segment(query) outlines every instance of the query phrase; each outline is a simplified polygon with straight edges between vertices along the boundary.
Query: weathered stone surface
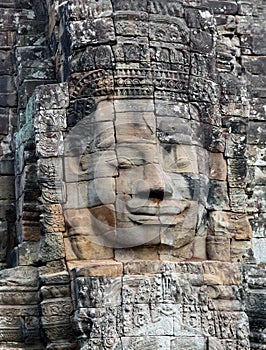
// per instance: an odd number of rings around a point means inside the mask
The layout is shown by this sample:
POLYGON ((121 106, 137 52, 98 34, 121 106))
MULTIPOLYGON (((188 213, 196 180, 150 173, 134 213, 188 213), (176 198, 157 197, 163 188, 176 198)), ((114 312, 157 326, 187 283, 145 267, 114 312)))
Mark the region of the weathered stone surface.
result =
POLYGON ((0 181, 0 198, 1 200, 8 199, 14 199, 15 195, 14 190, 15 190, 14 185, 14 177, 12 176, 1 176, 0 181))
POLYGON ((253 241, 253 248, 255 257, 258 263, 265 263, 265 254, 264 254, 266 242, 265 238, 254 238, 253 241))
POLYGON ((209 185, 208 204, 208 208, 214 210, 228 210, 229 208, 229 202, 228 193, 227 182, 223 181, 211 180, 209 185))
POLYGON ((250 241, 232 240, 231 242, 230 251, 231 257, 231 261, 235 262, 248 261, 252 252, 252 242, 250 241))
POLYGON ((117 261, 124 262, 130 261, 143 260, 143 256, 145 256, 149 261, 152 260, 158 260, 158 252, 154 251, 153 247, 145 247, 139 246, 141 247, 127 248, 115 249, 114 256, 117 261))
POLYGON ((104 276, 108 277, 109 276, 111 277, 122 276, 123 270, 123 264, 120 262, 118 262, 107 260, 106 261, 102 260, 103 261, 92 262, 94 261, 78 261, 70 263, 68 263, 68 266, 71 270, 72 275, 76 277, 93 277, 100 276, 98 277, 104 276))
POLYGON ((72 22, 70 26, 72 40, 72 44, 74 48, 78 48, 84 45, 93 44, 104 44, 114 40, 115 38, 114 31, 114 27, 113 20, 107 17, 105 18, 99 18, 72 22))
POLYGON ((251 228, 246 214, 231 212, 214 211, 211 213, 210 220, 209 231, 211 235, 218 236, 226 236, 230 238, 234 238, 237 240, 251 240, 251 228))
POLYGON ((29 266, 19 266, 12 269, 8 269, 0 271, 0 285, 3 286, 12 285, 16 286, 35 287, 37 286, 37 270, 35 267, 29 266))
POLYGON ((204 280, 210 285, 237 285, 241 284, 241 272, 238 266, 235 262, 234 264, 226 263, 203 262, 204 276, 204 280))
POLYGON ((248 138, 248 143, 253 145, 265 144, 265 134, 266 132, 265 127, 265 123, 261 122, 250 122, 248 138))
POLYGON ((230 241, 228 237, 218 236, 208 236, 206 242, 206 247, 207 255, 208 259, 212 260, 225 261, 230 261, 230 241))
POLYGON ((38 260, 45 262, 50 261, 57 260, 63 258, 64 258, 65 254, 64 247, 63 238, 61 233, 46 233, 41 239, 38 255, 38 260))
POLYGON ((206 342, 204 338, 205 337, 195 336, 181 336, 181 337, 174 339, 171 340, 171 346, 172 348, 177 347, 182 347, 187 348, 193 350, 197 350, 195 349, 201 350, 205 350, 206 348, 206 342))
POLYGON ((36 263, 38 259, 38 252, 39 244, 35 242, 30 242, 32 243, 26 242, 24 242, 18 246, 18 261, 19 265, 31 265, 36 264, 36 263))
POLYGON ((176 145, 172 146, 170 145, 163 145, 162 150, 162 163, 165 171, 173 173, 198 173, 198 165, 196 148, 192 146, 182 145, 176 145))
POLYGON ((113 178, 109 177, 105 178, 94 179, 88 182, 70 183, 66 185, 67 198, 64 208, 67 209, 89 208, 105 204, 113 204, 115 201, 115 183, 113 178))
MULTIPOLYGON (((113 259, 113 251, 111 248, 102 246, 102 245, 95 244, 93 239, 88 238, 88 236, 84 235, 80 235, 76 236, 72 236, 68 238, 64 238, 64 241, 66 258, 68 261, 79 260, 77 259, 83 260, 87 260, 92 259, 96 260, 109 259, 113 259)), ((95 242, 98 242, 97 238, 95 242)))
POLYGON ((237 212, 246 212, 246 201, 247 197, 244 189, 240 188, 230 188, 229 190, 230 206, 232 211, 237 212))
POLYGON ((200 349, 255 350, 264 346, 265 313, 264 292, 266 284, 263 269, 265 262, 265 96, 265 8, 260 1, 238 1, 194 0, 189 2, 156 0, 132 1, 113 0, 23 1, 0 1, 1 14, 0 23, 0 176, 0 348, 41 350, 92 349, 200 349))
POLYGON ((225 181, 227 177, 227 167, 226 162, 224 158, 222 153, 217 153, 209 152, 209 165, 210 177, 211 179, 225 181))

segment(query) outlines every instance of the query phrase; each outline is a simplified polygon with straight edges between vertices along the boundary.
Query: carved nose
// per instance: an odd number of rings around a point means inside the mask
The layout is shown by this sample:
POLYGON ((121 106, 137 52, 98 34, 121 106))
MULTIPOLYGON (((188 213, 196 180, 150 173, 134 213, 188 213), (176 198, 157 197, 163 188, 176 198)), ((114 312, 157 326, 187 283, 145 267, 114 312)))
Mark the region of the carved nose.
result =
POLYGON ((144 173, 144 177, 143 181, 138 181, 136 185, 136 189, 135 193, 139 196, 144 196, 153 199, 163 200, 163 198, 172 196, 173 192, 173 188, 172 187, 170 178, 168 178, 162 169, 160 165, 156 164, 150 164, 145 167, 144 173))

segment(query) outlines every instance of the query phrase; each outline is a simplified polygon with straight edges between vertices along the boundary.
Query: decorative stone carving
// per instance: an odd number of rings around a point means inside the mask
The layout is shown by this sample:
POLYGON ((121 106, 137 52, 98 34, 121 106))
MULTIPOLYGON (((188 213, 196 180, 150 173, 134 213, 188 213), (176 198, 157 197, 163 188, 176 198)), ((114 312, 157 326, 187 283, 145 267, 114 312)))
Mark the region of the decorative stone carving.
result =
POLYGON ((265 153, 263 148, 265 141, 265 9, 261 1, 150 0, 134 1, 112 0, 22 1, 0 0, 0 71, 1 75, 0 114, 0 348, 41 350, 98 349, 128 349, 255 350, 264 346, 265 312, 264 297, 265 277, 264 270, 266 239, 264 230, 265 212, 265 153))

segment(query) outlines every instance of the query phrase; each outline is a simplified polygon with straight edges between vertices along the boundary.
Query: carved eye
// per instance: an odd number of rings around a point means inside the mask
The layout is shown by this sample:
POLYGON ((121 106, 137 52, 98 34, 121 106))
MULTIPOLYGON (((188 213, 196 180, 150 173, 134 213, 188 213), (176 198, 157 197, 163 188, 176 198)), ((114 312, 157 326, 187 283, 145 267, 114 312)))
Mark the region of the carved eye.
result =
POLYGON ((188 167, 190 165, 190 161, 188 159, 184 158, 179 158, 176 162, 176 166, 181 169, 188 167))
POLYGON ((185 169, 190 166, 190 161, 188 159, 184 158, 179 158, 179 159, 172 161, 168 163, 168 167, 173 170, 179 169, 181 172, 184 168, 185 169))
POLYGON ((132 160, 125 158, 123 158, 119 160, 118 163, 118 168, 123 169, 127 169, 131 168, 135 166, 134 162, 132 160))

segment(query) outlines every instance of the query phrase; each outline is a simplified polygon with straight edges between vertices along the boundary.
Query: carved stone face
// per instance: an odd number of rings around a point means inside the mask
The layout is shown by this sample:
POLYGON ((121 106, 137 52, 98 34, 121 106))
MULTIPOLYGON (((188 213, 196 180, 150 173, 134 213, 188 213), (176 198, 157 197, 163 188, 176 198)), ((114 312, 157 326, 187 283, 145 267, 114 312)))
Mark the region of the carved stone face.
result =
POLYGON ((65 207, 65 215, 69 228, 69 235, 76 248, 76 255, 82 258, 88 253, 79 251, 87 240, 101 246, 120 248, 163 244, 178 249, 192 244, 201 220, 199 213, 202 213, 207 197, 208 186, 207 151, 203 150, 193 128, 195 122, 191 121, 187 104, 182 103, 176 104, 174 113, 162 100, 160 105, 163 111, 159 110, 151 99, 121 100, 117 99, 112 101, 101 101, 94 112, 77 124, 71 131, 65 141, 65 168, 67 195, 65 207))
POLYGON ((208 151, 221 152, 219 144, 219 124, 218 97, 215 70, 215 57, 214 22, 210 11, 194 9, 189 11, 179 3, 160 1, 142 3, 118 1, 113 3, 106 1, 104 6, 95 8, 89 23, 96 31, 88 31, 82 42, 80 38, 83 31, 78 20, 71 28, 73 54, 69 62, 70 75, 69 80, 70 105, 68 112, 68 126, 72 128, 65 140, 65 174, 67 199, 64 207, 69 239, 75 257, 87 259, 112 257, 112 252, 91 246, 115 248, 126 248, 147 245, 173 251, 175 255, 187 258, 195 256, 195 241, 206 238, 205 223, 209 174, 208 151))

